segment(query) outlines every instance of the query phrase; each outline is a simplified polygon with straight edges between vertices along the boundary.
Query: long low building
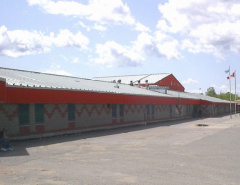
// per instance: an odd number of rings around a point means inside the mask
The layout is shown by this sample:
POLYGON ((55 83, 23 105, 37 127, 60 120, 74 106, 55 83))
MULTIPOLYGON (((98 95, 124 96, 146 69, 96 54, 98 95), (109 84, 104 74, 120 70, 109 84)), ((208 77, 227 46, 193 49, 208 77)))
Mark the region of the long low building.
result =
MULTIPOLYGON (((165 120, 188 118, 195 116, 212 116, 225 114, 229 113, 230 108, 228 101, 197 94, 173 90, 169 87, 152 84, 141 86, 137 84, 125 84, 118 81, 105 81, 102 79, 87 79, 20 70, 4 68, 0 68, 0 129, 7 128, 9 135, 18 136, 37 136, 52 133, 87 130, 126 125, 165 120)), ((172 79, 171 84, 179 84, 178 80, 174 81, 173 75, 167 75, 172 79)))

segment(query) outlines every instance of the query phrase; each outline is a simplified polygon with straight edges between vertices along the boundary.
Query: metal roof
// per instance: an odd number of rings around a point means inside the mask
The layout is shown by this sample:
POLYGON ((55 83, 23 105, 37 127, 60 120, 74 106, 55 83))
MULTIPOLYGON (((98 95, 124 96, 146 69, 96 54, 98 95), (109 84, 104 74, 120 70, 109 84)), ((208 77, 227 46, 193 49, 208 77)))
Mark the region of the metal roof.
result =
POLYGON ((132 86, 125 84, 118 84, 119 88, 116 88, 116 83, 93 80, 74 77, 43 73, 27 71, 12 69, 4 68, 0 68, 0 77, 6 79, 7 86, 18 86, 36 88, 56 88, 72 90, 86 91, 101 92, 111 93, 130 94, 141 95, 152 96, 169 97, 171 96, 166 94, 150 91, 145 88, 141 88, 132 86))
POLYGON ((211 102, 220 103, 229 103, 229 101, 220 99, 218 98, 216 98, 204 95, 195 93, 183 92, 181 92, 169 90, 166 92, 173 97, 181 98, 190 99, 203 100, 211 102))
MULTIPOLYGON (((118 84, 111 82, 79 78, 76 77, 66 76, 36 72, 27 71, 14 69, 2 68, 0 66, 0 79, 5 79, 7 86, 13 87, 36 88, 61 89, 80 91, 100 92, 107 93, 128 94, 137 95, 152 96, 165 97, 169 97, 191 99, 200 100, 198 99, 219 103, 229 103, 228 101, 215 98, 198 94, 168 90, 166 94, 159 92, 152 91, 143 87, 131 86, 127 84, 122 83, 118 84), (118 85, 118 88, 115 86, 118 85)), ((127 79, 132 79, 132 80, 141 78, 149 80, 149 83, 153 83, 157 78, 158 80, 167 76, 171 74, 157 74, 153 75, 144 75, 124 76, 126 77, 123 81, 127 79)))
POLYGON ((137 84, 140 79, 140 81, 141 84, 144 84, 147 79, 148 81, 148 83, 155 83, 170 75, 169 73, 163 73, 159 74, 150 74, 136 75, 118 76, 101 77, 97 77, 93 78, 93 80, 106 81, 111 82, 121 80, 121 83, 128 84, 130 84, 130 80, 131 82, 132 80, 133 84, 137 84))

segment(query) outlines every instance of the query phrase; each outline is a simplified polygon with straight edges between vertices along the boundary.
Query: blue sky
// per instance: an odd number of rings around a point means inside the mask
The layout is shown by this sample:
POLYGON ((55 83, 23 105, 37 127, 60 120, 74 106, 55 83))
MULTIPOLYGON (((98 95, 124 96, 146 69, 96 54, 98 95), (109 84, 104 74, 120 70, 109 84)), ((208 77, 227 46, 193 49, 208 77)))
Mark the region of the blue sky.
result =
MULTIPOLYGON (((224 71, 231 66, 231 72, 237 71, 237 93, 240 94, 238 72, 240 68, 239 60, 240 44, 240 2, 236 0, 229 1, 223 0, 153 0, 149 1, 143 0, 134 1, 130 0, 81 0, 77 1, 33 0, 0 0, 0 67, 11 68, 89 78, 103 76, 110 76, 161 73, 172 73, 182 84, 188 92, 200 92, 205 93, 209 87, 214 87, 217 93, 229 91, 229 82, 224 71)), ((232 92, 234 88, 234 78, 232 78, 232 92)))

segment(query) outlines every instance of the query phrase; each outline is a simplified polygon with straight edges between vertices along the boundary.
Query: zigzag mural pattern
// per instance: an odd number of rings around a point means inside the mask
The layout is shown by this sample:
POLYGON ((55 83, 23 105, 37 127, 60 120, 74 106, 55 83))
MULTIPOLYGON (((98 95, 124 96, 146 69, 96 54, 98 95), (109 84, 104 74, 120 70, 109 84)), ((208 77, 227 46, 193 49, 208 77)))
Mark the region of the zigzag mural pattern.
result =
POLYGON ((201 106, 204 112, 205 111, 206 113, 210 112, 208 110, 208 105, 203 106, 202 104, 201 106))
POLYGON ((67 108, 66 108, 63 110, 62 111, 58 104, 55 104, 53 108, 50 113, 48 112, 46 108, 45 109, 45 113, 49 119, 50 118, 54 115, 55 110, 56 111, 59 112, 59 113, 63 119, 66 115, 67 113, 67 108))
POLYGON ((6 111, 4 107, 2 106, 4 105, 0 105, 0 110, 3 114, 4 116, 5 114, 5 118, 6 116, 8 120, 11 121, 12 121, 13 118, 18 116, 18 110, 17 106, 16 108, 12 113, 8 113, 8 111, 6 111))
POLYGON ((213 105, 213 112, 215 115, 216 111, 217 106, 215 105, 213 105))
POLYGON ((182 105, 176 105, 176 106, 177 109, 180 117, 182 114, 182 105))
POLYGON ((97 113, 99 117, 101 115, 104 110, 108 116, 109 115, 111 111, 110 109, 106 108, 105 104, 104 106, 103 104, 99 110, 98 109, 96 105, 93 105, 90 109, 90 111, 88 108, 86 104, 84 104, 81 109, 82 110, 78 110, 76 106, 75 110, 77 114, 80 118, 84 110, 85 111, 86 111, 89 116, 91 117, 92 114, 95 110, 97 113))
POLYGON ((158 110, 159 112, 166 111, 170 108, 169 107, 168 105, 157 105, 156 107, 155 105, 155 109, 156 113, 158 110))
POLYGON ((128 114, 130 110, 132 114, 136 113, 134 112, 137 111, 139 115, 140 111, 145 112, 145 105, 144 108, 142 104, 138 109, 138 106, 136 105, 128 105, 127 109, 126 107, 125 109, 125 113, 128 114))

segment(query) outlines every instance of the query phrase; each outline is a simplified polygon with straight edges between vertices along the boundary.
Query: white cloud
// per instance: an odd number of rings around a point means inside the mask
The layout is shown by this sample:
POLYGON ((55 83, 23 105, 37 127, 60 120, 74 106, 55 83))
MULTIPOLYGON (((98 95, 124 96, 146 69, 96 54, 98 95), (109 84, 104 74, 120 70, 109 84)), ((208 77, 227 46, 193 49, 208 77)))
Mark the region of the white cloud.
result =
POLYGON ((55 2, 51 0, 28 0, 28 4, 31 6, 36 5, 40 6, 45 12, 52 14, 57 14, 55 15, 61 14, 67 16, 77 16, 81 18, 85 18, 89 20, 97 22, 101 24, 106 24, 113 23, 117 24, 121 23, 126 24, 134 24, 134 19, 131 15, 129 7, 120 0, 89 0, 89 4, 82 4, 78 2, 72 1, 59 1, 55 2))
POLYGON ((93 28, 100 31, 106 31, 108 29, 106 27, 100 24, 95 23, 93 28))
POLYGON ((75 34, 71 33, 70 31, 65 29, 66 30, 60 30, 59 34, 58 34, 54 40, 55 45, 59 47, 75 47, 79 48, 86 49, 88 44, 89 44, 89 39, 80 32, 79 32, 75 34))
POLYGON ((182 49, 186 49, 191 52, 196 53, 203 52, 212 54, 221 59, 224 59, 225 55, 229 52, 238 53, 240 52, 240 6, 240 1, 212 0, 213 1, 203 0, 191 0, 175 1, 171 0, 167 3, 163 4, 159 4, 159 10, 162 14, 162 18, 158 21, 157 28, 162 31, 183 38, 182 45, 182 49))
POLYGON ((188 84, 197 83, 199 82, 191 78, 187 78, 189 79, 183 81, 182 84, 188 84))
POLYGON ((0 30, 0 55, 12 57, 16 57, 33 54, 44 53, 48 52, 50 50, 49 48, 50 43, 51 45, 50 37, 45 37, 42 33, 34 31, 32 32, 21 30, 8 31, 6 27, 1 25, 0 30))
POLYGON ((80 58, 76 57, 75 58, 74 57, 72 61, 74 62, 72 63, 79 63, 79 59, 80 58))
MULTIPOLYGON (((42 9, 47 13, 57 15, 71 16, 96 22, 92 28, 101 31, 106 31, 107 29, 105 25, 127 25, 134 26, 136 31, 145 31, 149 32, 151 30, 139 22, 137 22, 131 14, 130 8, 120 0, 89 0, 87 4, 83 4, 79 2, 73 1, 63 1, 43 0, 27 0, 30 6, 34 6, 34 5, 38 6, 42 9)), ((78 23, 89 31, 92 27, 86 25, 81 21, 78 23)))
POLYGON ((150 29, 139 22, 136 23, 136 28, 134 28, 138 31, 143 32, 151 32, 151 30, 150 29))
POLYGON ((185 89, 185 92, 193 93, 200 94, 204 94, 202 90, 201 89, 201 88, 192 90, 185 89))
MULTIPOLYGON (((213 84, 209 87, 213 87, 214 88, 216 93, 218 94, 221 93, 225 93, 229 92, 229 86, 223 85, 217 86, 219 85, 213 84)), ((233 91, 232 89, 232 93, 235 93, 233 91)))
POLYGON ((92 27, 88 26, 81 21, 79 21, 78 24, 82 27, 86 29, 88 31, 92 30, 91 29, 91 28, 92 27))
POLYGON ((53 33, 52 34, 51 32, 49 36, 43 34, 43 33, 35 31, 18 30, 8 31, 6 27, 1 25, 0 30, 0 55, 12 57, 17 57, 35 54, 45 53, 50 51, 50 46, 55 45, 58 47, 76 47, 82 49, 86 49, 89 42, 88 38, 81 34, 81 32, 74 34, 67 30, 60 30, 59 34, 55 37, 53 33))
POLYGON ((117 24, 122 23, 124 24, 133 25, 135 21, 131 14, 129 7, 120 0, 110 0, 112 1, 106 0, 90 0, 89 3, 88 7, 89 7, 90 16, 87 16, 87 19, 98 22, 102 24, 107 24, 111 23, 117 24))
POLYGON ((225 86, 227 85, 223 85, 217 88, 221 91, 220 92, 224 93, 229 92, 229 87, 225 86))
POLYGON ((107 27, 101 24, 95 23, 93 24, 95 25, 87 25, 85 24, 81 21, 79 21, 78 24, 79 25, 84 28, 88 31, 90 31, 94 29, 95 30, 97 30, 103 32, 107 31, 107 27))
POLYGON ((88 6, 77 2, 71 1, 57 1, 57 2, 50 0, 27 0, 29 5, 31 6, 36 5, 40 6, 42 9, 48 13, 57 15, 61 14, 67 16, 73 15, 76 16, 88 16, 90 15, 90 11, 88 6))
POLYGON ((147 33, 143 32, 139 34, 137 40, 132 43, 134 43, 134 47, 136 50, 137 51, 149 56, 163 57, 167 57, 169 59, 174 59, 172 58, 178 59, 182 56, 180 54, 178 51, 178 45, 179 47, 178 41, 169 36, 166 35, 166 34, 158 32, 155 32, 155 35, 153 36, 147 33))
POLYGON ((79 57, 67 57, 63 55, 59 55, 66 61, 68 61, 74 63, 79 63, 79 57))
POLYGON ((125 46, 123 46, 113 41, 109 41, 104 44, 98 44, 96 47, 96 52, 98 56, 98 58, 91 59, 97 64, 102 64, 106 66, 107 67, 117 66, 121 67, 132 66, 137 66, 141 64, 139 63, 145 59, 141 56, 141 55, 130 48, 125 46))
POLYGON ((177 50, 178 46, 178 42, 172 38, 166 35, 159 35, 157 32, 154 37, 146 32, 141 32, 138 36, 136 41, 133 41, 131 46, 123 46, 113 41, 109 41, 104 44, 98 44, 96 47, 96 53, 98 57, 91 60, 98 64, 105 65, 108 67, 117 66, 121 67, 132 66, 136 66, 140 65, 145 60, 145 56, 165 57, 169 59, 173 58, 177 59, 181 56, 177 50))

